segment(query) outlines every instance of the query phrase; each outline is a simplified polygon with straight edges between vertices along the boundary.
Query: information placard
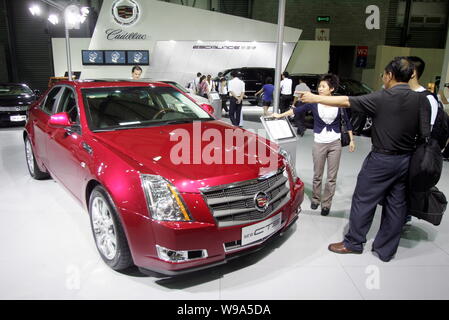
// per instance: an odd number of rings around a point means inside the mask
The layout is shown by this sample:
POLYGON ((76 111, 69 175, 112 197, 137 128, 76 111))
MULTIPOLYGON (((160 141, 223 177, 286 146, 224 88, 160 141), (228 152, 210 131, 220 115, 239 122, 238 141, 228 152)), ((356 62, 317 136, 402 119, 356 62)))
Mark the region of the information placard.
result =
POLYGON ((265 117, 261 117, 261 120, 271 139, 279 141, 290 139, 296 139, 296 134, 288 119, 286 118, 281 118, 265 117))
POLYGON ((215 100, 219 100, 221 99, 218 93, 214 92, 210 92, 212 93, 209 93, 211 99, 215 100))

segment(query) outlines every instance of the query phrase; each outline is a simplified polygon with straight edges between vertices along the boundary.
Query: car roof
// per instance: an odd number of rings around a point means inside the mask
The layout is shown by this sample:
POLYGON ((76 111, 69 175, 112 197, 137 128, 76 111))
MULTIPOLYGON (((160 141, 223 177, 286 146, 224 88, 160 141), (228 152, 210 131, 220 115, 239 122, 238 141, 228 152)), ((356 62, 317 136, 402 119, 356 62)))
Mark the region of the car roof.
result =
POLYGON ((9 85, 16 85, 30 87, 26 84, 24 83, 20 83, 4 82, 0 82, 0 85, 6 86, 9 85))
POLYGON ((67 81, 67 80, 56 82, 55 85, 62 85, 60 84, 70 85, 79 88, 85 88, 108 87, 121 87, 126 86, 130 87, 133 86, 137 87, 146 86, 164 86, 164 87, 168 86, 167 84, 160 82, 148 79, 141 79, 137 80, 131 79, 82 79, 84 80, 67 81))

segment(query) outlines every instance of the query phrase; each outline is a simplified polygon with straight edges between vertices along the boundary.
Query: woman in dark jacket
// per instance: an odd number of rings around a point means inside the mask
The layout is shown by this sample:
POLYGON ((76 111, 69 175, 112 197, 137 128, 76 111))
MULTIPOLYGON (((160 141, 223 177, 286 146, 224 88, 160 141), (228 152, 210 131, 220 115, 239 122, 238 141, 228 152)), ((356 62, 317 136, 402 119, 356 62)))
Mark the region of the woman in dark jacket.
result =
MULTIPOLYGON (((313 193, 311 207, 314 211, 321 203, 321 215, 325 216, 329 214, 336 186, 336 182, 342 150, 340 125, 342 116, 347 125, 350 138, 349 151, 352 152, 355 150, 355 145, 352 132, 352 127, 346 112, 341 108, 336 108, 314 103, 310 104, 305 104, 298 102, 295 108, 280 114, 272 115, 277 118, 288 116, 299 113, 311 111, 314 119, 314 131, 313 160, 314 164, 313 193), (325 185, 324 194, 322 194, 322 180, 324 168, 327 161, 327 180, 325 185)), ((322 75, 319 82, 318 93, 321 95, 332 95, 335 89, 338 88, 339 80, 337 76, 332 74, 322 75)))

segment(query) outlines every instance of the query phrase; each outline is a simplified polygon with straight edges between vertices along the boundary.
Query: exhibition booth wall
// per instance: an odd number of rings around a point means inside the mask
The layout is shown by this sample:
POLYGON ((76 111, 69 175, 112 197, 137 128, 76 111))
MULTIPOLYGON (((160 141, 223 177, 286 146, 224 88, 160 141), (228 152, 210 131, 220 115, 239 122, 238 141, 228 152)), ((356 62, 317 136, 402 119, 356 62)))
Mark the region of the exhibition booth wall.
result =
MULTIPOLYGON (((175 77, 177 81, 183 84, 191 80, 192 75, 199 71, 215 73, 224 69, 244 66, 259 67, 275 67, 275 52, 276 44, 272 42, 259 42, 256 49, 223 52, 222 50, 192 50, 197 41, 158 41, 152 54, 150 50, 150 65, 144 68, 144 77, 167 79, 175 77)), ((329 51, 330 41, 317 41, 299 40, 295 46, 291 43, 285 44, 283 52, 283 65, 286 71, 293 73, 305 73, 320 74, 328 72, 329 51)), ((71 45, 72 71, 82 71, 88 69, 91 77, 130 77, 130 67, 116 66, 83 66, 81 51, 89 49, 91 38, 76 38, 70 39, 71 45), (107 72, 116 72, 111 75, 107 72), (92 70, 96 70, 94 75, 92 70)), ((67 62, 65 58, 66 47, 64 38, 52 38, 55 76, 63 76, 67 69, 67 62)), ((232 42, 232 44, 239 44, 247 42, 232 42)), ((86 78, 84 71, 81 77, 86 78)), ((223 42, 211 42, 219 44, 223 42)))
POLYGON ((375 90, 381 88, 382 84, 381 79, 379 76, 384 70, 385 66, 391 61, 391 59, 397 56, 417 56, 423 59, 426 63, 425 71, 424 72, 420 79, 421 84, 426 85, 431 82, 435 82, 435 77, 441 76, 443 65, 444 55, 445 49, 439 49, 418 48, 385 46, 378 46, 377 48, 375 69, 368 69, 364 70, 362 80, 375 90))
MULTIPOLYGON (((81 71, 81 78, 129 78, 131 67, 127 65, 83 65, 81 59, 81 50, 147 50, 149 54, 149 65, 143 67, 143 76, 156 79, 171 79, 184 84, 192 79, 198 71, 213 75, 222 70, 229 68, 249 66, 254 67, 275 67, 277 32, 277 25, 200 9, 158 1, 126 0, 104 0, 92 39, 71 39, 72 71, 81 71), (123 6, 119 11, 116 6, 123 6), (127 10, 122 9, 126 4, 127 10)), ((285 27, 284 32, 283 69, 287 66, 301 34, 301 30, 285 27)), ((52 39, 55 75, 60 77, 67 70, 65 52, 64 39, 52 39)), ((327 70, 327 59, 318 64, 325 64, 327 70)))

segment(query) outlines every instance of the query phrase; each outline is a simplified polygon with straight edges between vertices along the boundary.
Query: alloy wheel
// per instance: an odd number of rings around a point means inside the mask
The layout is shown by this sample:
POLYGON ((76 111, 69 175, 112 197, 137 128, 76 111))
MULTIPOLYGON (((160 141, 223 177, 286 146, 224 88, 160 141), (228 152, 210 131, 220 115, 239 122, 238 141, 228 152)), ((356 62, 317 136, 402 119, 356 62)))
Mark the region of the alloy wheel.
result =
POLYGON ((30 139, 26 139, 26 149, 25 147, 26 153, 26 158, 28 166, 29 169, 31 173, 34 173, 34 157, 30 141, 28 140, 30 139))
POLYGON ((98 247, 102 254, 109 260, 113 260, 117 253, 117 234, 116 229, 112 215, 109 207, 105 200, 102 197, 98 196, 93 200, 92 211, 92 220, 95 239, 98 247))

